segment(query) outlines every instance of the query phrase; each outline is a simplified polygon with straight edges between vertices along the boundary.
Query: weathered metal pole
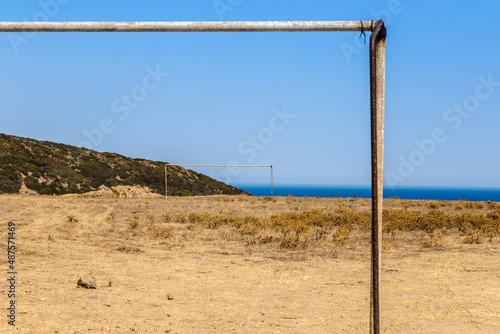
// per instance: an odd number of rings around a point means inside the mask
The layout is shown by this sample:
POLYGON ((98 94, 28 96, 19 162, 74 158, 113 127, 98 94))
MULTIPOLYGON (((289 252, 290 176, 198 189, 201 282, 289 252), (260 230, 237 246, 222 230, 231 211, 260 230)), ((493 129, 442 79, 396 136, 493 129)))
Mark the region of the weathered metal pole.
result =
POLYGON ((270 165, 271 182, 271 197, 273 197, 273 167, 274 166, 270 165))
POLYGON ((167 200, 168 196, 168 179, 167 168, 167 164, 165 164, 165 197, 167 200))
POLYGON ((209 32, 216 31, 220 32, 227 31, 239 32, 248 31, 319 31, 366 31, 370 30, 372 21, 245 21, 241 22, 234 21, 230 22, 207 21, 203 22, 0 22, 0 32, 113 32, 209 32))
POLYGON ((370 74, 371 96, 371 149, 372 171, 372 233, 371 256, 372 260, 371 265, 371 293, 370 334, 380 334, 380 283, 381 261, 382 227, 383 195, 383 176, 384 122, 385 82, 385 60, 386 38, 386 29, 383 20, 379 20, 374 23, 370 40, 370 74))

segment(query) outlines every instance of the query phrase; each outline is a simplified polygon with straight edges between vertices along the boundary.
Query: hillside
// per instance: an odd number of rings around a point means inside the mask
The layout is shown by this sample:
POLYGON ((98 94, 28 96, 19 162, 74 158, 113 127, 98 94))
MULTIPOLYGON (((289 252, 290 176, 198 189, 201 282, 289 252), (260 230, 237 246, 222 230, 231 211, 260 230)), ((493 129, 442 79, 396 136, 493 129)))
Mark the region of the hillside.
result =
MULTIPOLYGON (((160 194, 165 195, 164 183, 165 181, 164 162, 130 158, 114 153, 100 152, 68 145, 13 136, 0 133, 0 193, 19 193, 22 189, 48 195, 54 194, 83 193, 98 189, 102 184, 109 187, 119 185, 130 185, 146 187, 160 194)), ((169 195, 189 196, 194 195, 227 194, 248 194, 243 191, 215 180, 205 175, 172 165, 169 169, 169 195)))

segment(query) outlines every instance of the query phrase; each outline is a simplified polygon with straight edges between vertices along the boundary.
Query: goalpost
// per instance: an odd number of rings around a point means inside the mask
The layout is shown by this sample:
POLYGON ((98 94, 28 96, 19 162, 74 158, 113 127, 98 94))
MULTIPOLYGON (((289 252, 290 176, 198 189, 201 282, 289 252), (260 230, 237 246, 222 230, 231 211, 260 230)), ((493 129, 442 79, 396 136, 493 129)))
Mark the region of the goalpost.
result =
POLYGON ((186 167, 184 166, 203 167, 269 167, 270 169, 270 184, 271 198, 273 195, 273 166, 271 165, 219 165, 197 164, 172 164, 166 163, 165 166, 165 198, 168 198, 168 166, 179 166, 186 167))
POLYGON ((383 167, 383 154, 384 118, 386 46, 386 28, 383 20, 377 21, 300 21, 224 22, 220 21, 202 22, 0 22, 0 32, 265 32, 273 32, 358 31, 362 33, 371 31, 370 42, 370 104, 371 126, 372 214, 371 249, 371 265, 370 334, 380 334, 380 300, 379 295, 380 283, 382 231, 383 167))

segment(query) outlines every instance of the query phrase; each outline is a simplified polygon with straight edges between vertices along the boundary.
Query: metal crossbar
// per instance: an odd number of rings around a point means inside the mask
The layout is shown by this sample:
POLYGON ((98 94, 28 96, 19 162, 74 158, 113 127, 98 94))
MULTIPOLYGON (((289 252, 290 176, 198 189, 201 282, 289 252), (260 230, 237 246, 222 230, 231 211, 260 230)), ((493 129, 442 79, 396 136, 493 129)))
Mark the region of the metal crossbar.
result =
POLYGON ((73 32, 213 32, 276 31, 346 31, 372 31, 374 21, 259 21, 227 22, 207 21, 205 22, 0 22, 0 32, 73 32))
POLYGON ((371 31, 370 44, 370 80, 371 102, 371 145, 372 177, 372 207, 371 290, 370 334, 380 334, 380 302, 379 298, 382 225, 383 171, 384 100, 385 96, 385 51, 386 29, 383 20, 377 21, 275 21, 253 22, 0 22, 0 32, 262 32, 266 31, 285 32, 344 31, 371 31))

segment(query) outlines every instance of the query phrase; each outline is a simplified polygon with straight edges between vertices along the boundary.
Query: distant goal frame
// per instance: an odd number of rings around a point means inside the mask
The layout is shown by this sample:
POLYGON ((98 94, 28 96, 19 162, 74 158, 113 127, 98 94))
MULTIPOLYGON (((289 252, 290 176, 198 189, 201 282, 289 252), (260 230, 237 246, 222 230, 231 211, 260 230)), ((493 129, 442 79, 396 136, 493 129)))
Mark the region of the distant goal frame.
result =
POLYGON ((379 334, 381 329, 380 324, 380 300, 379 296, 380 284, 382 241, 383 179, 383 153, 385 93, 386 45, 386 28, 383 20, 376 21, 233 21, 183 22, 0 22, 0 32, 331 32, 346 31, 366 33, 371 31, 370 42, 370 106, 371 128, 371 161, 372 215, 371 238, 370 334, 379 334))
POLYGON ((266 167, 270 168, 270 196, 273 197, 273 166, 271 165, 225 165, 203 164, 175 164, 165 163, 165 198, 168 198, 168 166, 192 167, 230 167, 237 168, 244 167, 242 168, 253 167, 266 167))

